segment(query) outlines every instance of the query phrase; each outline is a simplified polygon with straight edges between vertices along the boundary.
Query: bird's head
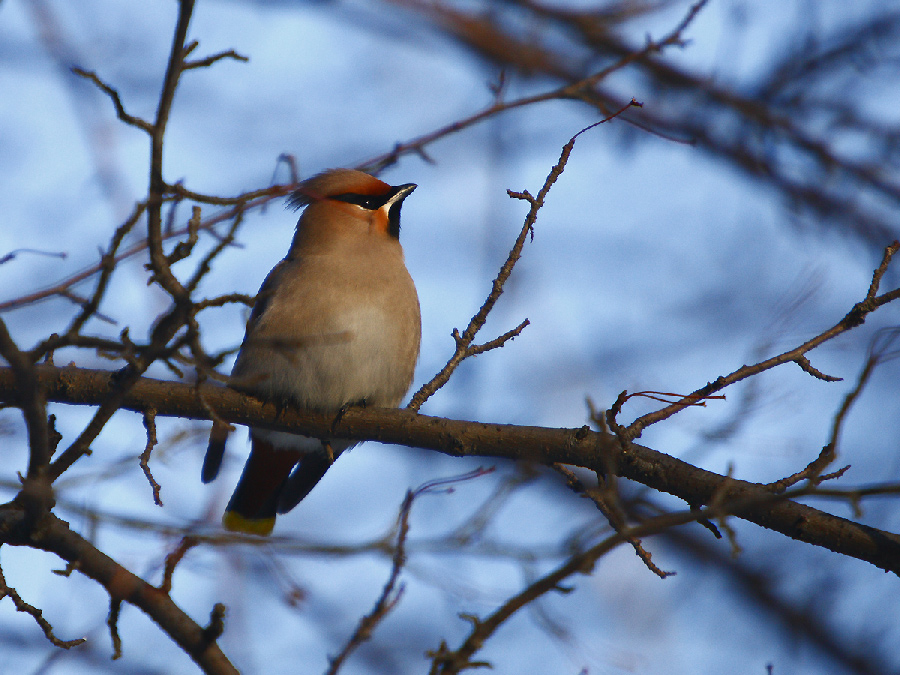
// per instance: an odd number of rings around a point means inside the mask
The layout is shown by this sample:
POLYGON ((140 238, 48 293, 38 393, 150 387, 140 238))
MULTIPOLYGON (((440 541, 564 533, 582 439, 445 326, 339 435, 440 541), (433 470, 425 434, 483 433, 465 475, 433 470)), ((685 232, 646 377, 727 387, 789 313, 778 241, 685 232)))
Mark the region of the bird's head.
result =
POLYGON ((403 200, 417 187, 411 183, 396 186, 392 186, 366 173, 350 169, 331 169, 316 175, 303 182, 290 196, 288 205, 295 208, 306 208, 298 224, 298 240, 310 243, 319 242, 338 236, 357 236, 364 235, 399 239, 400 223, 400 211, 403 200))

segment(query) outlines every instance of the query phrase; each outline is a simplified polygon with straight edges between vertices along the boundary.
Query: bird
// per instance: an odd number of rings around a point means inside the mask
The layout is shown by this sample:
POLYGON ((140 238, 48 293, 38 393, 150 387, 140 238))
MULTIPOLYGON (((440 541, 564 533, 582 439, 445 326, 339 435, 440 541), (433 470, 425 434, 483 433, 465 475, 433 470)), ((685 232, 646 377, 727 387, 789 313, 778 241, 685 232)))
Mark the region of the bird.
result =
MULTIPOLYGON (((397 407, 411 385, 420 348, 421 320, 418 296, 399 241, 401 205, 417 186, 412 183, 392 186, 364 172, 350 169, 330 169, 305 180, 291 195, 287 204, 303 210, 287 256, 270 271, 256 296, 228 385, 267 402, 340 415, 351 405, 397 407)), ((354 445, 353 441, 325 439, 250 427, 250 455, 221 521, 227 530, 260 535, 271 534, 277 514, 287 513, 308 495, 341 453, 354 445)), ((229 428, 223 421, 214 421, 201 475, 202 482, 210 483, 219 473, 229 428)))

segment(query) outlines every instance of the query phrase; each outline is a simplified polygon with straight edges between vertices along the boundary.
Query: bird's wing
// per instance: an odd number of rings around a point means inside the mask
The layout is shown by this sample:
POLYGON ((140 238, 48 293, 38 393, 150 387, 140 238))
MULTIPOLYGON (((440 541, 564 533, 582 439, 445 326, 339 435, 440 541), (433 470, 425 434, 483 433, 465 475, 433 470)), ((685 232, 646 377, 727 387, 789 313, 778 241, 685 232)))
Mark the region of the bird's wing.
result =
MULTIPOLYGON (((201 475, 202 483, 209 483, 216 478, 220 469, 224 454, 226 442, 229 434, 229 426, 223 422, 214 421, 211 431, 207 450, 204 459, 201 475)), ((284 272, 286 268, 287 259, 279 262, 269 273, 263 282, 258 292, 246 326, 244 341, 250 335, 266 310, 284 272)))

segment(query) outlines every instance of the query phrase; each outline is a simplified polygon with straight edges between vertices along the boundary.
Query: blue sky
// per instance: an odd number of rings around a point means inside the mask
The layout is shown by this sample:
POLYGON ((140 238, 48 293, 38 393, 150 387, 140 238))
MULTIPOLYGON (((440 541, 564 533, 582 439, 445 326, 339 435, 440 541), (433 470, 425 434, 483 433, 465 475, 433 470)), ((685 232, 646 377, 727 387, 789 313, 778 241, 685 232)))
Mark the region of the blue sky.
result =
MULTIPOLYGON (((554 426, 580 426, 587 421, 586 396, 605 407, 623 390, 689 391, 754 359, 790 348, 838 321, 865 294, 878 253, 851 239, 801 226, 776 194, 691 146, 636 132, 618 121, 583 134, 539 217, 534 236, 483 334, 485 341, 529 318, 531 325, 507 347, 469 361, 422 412, 455 418, 554 426)), ((197 191, 228 195, 269 185, 280 153, 293 153, 303 175, 360 162, 488 105, 496 73, 403 8, 379 3, 281 3, 199 2, 189 36, 199 40, 198 56, 233 48, 251 59, 189 72, 180 86, 169 128, 165 173, 197 191)), ((45 6, 64 39, 64 56, 118 88, 130 113, 152 118, 174 21, 174 3, 50 2, 0 4, 0 211, 0 254, 26 247, 68 254, 64 259, 23 254, 0 267, 0 301, 47 285, 93 263, 115 227, 146 189, 148 143, 142 134, 117 122, 107 98, 62 69, 40 36, 37 8, 45 6)), ((201 624, 215 601, 230 607, 223 649, 246 672, 321 672, 382 588, 390 561, 378 553, 325 555, 315 546, 376 540, 389 530, 406 490, 431 479, 465 472, 480 463, 369 443, 346 455, 308 499, 279 523, 273 546, 202 547, 189 555, 176 575, 174 598, 201 624), (293 608, 282 601, 289 578, 307 595, 293 608)), ((506 625, 483 651, 500 672, 599 673, 765 672, 820 673, 834 665, 791 643, 721 576, 660 543, 656 561, 679 575, 660 582, 624 547, 602 560, 591 577, 575 578, 576 593, 548 598, 506 625)), ((451 329, 462 328, 484 299, 527 211, 506 189, 537 191, 568 138, 598 118, 579 104, 554 102, 505 115, 440 141, 428 149, 434 164, 409 156, 381 176, 389 182, 420 185, 404 206, 402 241, 423 307, 423 347, 414 387, 428 380, 452 353, 451 329)), ((547 471, 514 493, 481 536, 505 553, 429 551, 429 544, 465 520, 499 483, 528 468, 497 465, 497 473, 421 499, 414 507, 404 601, 342 672, 423 672, 423 653, 444 639, 456 646, 468 629, 456 613, 486 614, 559 558, 549 556, 525 565, 509 557, 519 547, 554 548, 568 535, 600 536, 600 516, 547 471)), ((156 508, 135 460, 144 443, 140 417, 121 412, 60 485, 61 512, 83 534, 91 528, 77 506, 109 514, 99 527, 97 545, 135 572, 158 583, 163 557, 177 540, 149 524, 213 531, 247 452, 243 432, 234 435, 223 475, 209 487, 198 481, 206 425, 167 419, 152 465, 166 506, 156 508), (148 525, 122 527, 112 516, 130 516, 148 525)), ((880 327, 897 323, 897 309, 888 307, 859 330, 814 352, 814 365, 846 381, 827 385, 788 365, 765 374, 742 427, 723 444, 703 437, 736 414, 744 389, 646 431, 642 443, 718 472, 756 481, 776 480, 805 466, 829 438, 831 417, 863 365, 866 344, 880 327)), ((31 550, 2 550, 7 580, 45 613, 62 638, 89 635, 92 658, 65 655, 39 672, 195 673, 194 665, 132 606, 122 611, 123 660, 109 663, 105 593, 86 578, 51 575, 59 561, 31 550)), ((868 566, 735 522, 747 565, 777 560, 783 594, 801 603, 816 600, 846 635, 869 635, 882 650, 899 638, 897 623, 884 615, 884 600, 897 594, 897 581, 868 566)), ((831 26, 844 5, 712 2, 687 32, 691 44, 665 55, 719 81, 749 88, 801 16, 831 26)), ((848 485, 898 479, 896 362, 883 366, 846 423, 842 460, 852 464, 848 485)), ((286 251, 297 216, 276 206, 248 215, 237 246, 221 257, 201 292, 252 292, 286 251)), ((144 335, 166 300, 147 284, 141 260, 122 265, 103 309, 119 326, 91 323, 93 333, 144 335)), ((0 672, 37 672, 49 649, 30 622, 0 602, 0 672)), ((72 305, 54 300, 4 315, 13 335, 25 345, 65 325, 72 305)), ((204 344, 214 350, 238 343, 245 313, 229 308, 204 316, 204 344)), ((24 438, 16 411, 4 410, 0 422, 11 439, 0 477, 10 482, 25 465, 24 438)), ((673 103, 625 72, 616 76, 615 88, 658 111, 673 103)), ((670 31, 686 7, 677 3, 672 11, 630 24, 636 40, 670 31)), ((75 438, 90 411, 54 406, 65 439, 75 438)), ((868 113, 896 126, 898 107, 856 98, 868 113)), ((867 520, 896 530, 897 518, 883 502, 866 509, 867 520)), ((88 367, 111 367, 93 354, 65 354, 88 367)), ((510 95, 544 88, 512 77, 510 95)), ((637 401, 623 415, 636 416, 655 404, 637 401)))

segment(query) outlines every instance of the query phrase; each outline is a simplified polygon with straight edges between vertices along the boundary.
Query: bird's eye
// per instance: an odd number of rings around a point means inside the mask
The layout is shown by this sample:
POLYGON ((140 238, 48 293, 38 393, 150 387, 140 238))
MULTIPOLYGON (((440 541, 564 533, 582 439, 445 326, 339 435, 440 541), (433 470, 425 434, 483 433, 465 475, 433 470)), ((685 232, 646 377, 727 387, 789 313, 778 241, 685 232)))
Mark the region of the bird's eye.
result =
POLYGON ((350 193, 343 194, 332 196, 331 199, 356 205, 368 210, 375 210, 382 207, 387 201, 388 197, 384 195, 369 195, 350 193))

